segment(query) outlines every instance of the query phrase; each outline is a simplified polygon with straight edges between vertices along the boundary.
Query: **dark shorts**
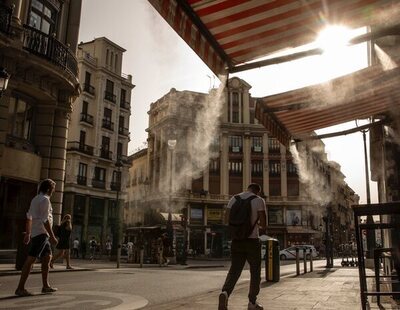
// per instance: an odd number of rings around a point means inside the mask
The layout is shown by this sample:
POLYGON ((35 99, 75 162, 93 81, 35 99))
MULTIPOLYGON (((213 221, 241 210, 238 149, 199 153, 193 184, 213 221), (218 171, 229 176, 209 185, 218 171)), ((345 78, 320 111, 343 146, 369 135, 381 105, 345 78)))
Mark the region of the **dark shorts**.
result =
POLYGON ((31 239, 30 248, 28 254, 28 255, 32 257, 40 258, 48 256, 52 254, 49 238, 46 234, 43 234, 36 236, 31 239))

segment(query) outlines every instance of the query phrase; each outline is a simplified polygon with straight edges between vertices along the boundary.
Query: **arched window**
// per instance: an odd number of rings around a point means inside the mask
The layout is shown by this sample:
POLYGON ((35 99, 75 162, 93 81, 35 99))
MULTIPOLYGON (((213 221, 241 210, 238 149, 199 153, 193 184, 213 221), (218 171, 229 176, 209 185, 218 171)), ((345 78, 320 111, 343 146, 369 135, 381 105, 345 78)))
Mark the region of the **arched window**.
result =
POLYGON ((52 1, 51 4, 47 1, 43 0, 32 0, 30 9, 28 25, 32 27, 37 29, 42 32, 47 34, 56 33, 56 28, 57 20, 60 8, 60 5, 58 1, 52 1))

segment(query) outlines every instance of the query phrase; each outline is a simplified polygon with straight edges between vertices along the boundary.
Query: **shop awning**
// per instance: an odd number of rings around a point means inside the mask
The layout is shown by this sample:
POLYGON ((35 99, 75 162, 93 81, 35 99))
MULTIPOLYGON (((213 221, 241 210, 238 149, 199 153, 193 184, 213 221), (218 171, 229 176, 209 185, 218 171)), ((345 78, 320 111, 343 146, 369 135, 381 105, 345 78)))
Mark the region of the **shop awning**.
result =
POLYGON ((351 28, 355 28, 382 23, 382 17, 387 22, 390 18, 391 12, 395 12, 396 1, 388 0, 310 0, 304 1, 292 0, 148 0, 153 6, 170 25, 207 65, 216 74, 231 72, 240 64, 244 64, 284 49, 297 47, 313 42, 321 29, 330 24, 341 24, 351 28))
POLYGON ((397 62, 393 62, 395 68, 386 70, 379 64, 321 84, 274 95, 257 100, 256 109, 256 118, 284 145, 288 146, 291 139, 301 139, 309 136, 315 130, 343 123, 348 121, 382 115, 400 108, 400 69, 397 62))

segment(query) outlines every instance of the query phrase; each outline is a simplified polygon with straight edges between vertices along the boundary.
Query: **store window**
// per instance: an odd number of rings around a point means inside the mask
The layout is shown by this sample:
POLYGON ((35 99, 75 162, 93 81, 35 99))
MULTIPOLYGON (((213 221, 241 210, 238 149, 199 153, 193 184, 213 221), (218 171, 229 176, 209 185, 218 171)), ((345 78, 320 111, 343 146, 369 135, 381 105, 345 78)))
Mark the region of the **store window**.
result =
POLYGON ((284 221, 283 220, 283 208, 281 207, 268 207, 268 225, 283 225, 284 221))
POLYGON ((242 151, 243 142, 242 141, 242 136, 229 136, 229 148, 231 153, 241 153, 242 151))
POLYGON ((27 140, 30 140, 32 135, 32 128, 33 116, 34 114, 32 105, 27 102, 27 101, 17 97, 11 97, 9 105, 9 113, 8 120, 9 118, 8 127, 8 134, 14 137, 27 140))

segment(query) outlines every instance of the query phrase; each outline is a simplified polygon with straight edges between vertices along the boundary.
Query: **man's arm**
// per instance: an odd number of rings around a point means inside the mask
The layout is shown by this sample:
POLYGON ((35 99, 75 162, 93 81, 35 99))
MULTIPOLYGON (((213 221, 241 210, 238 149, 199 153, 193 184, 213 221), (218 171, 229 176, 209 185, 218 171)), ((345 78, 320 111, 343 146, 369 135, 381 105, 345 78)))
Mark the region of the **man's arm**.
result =
POLYGON ((266 214, 265 210, 261 211, 258 211, 259 223, 260 234, 265 234, 266 232, 266 214))
POLYGON ((24 244, 28 244, 30 241, 31 236, 32 220, 29 216, 26 221, 26 227, 25 232, 26 232, 24 236, 24 244))
POLYGON ((43 223, 43 225, 49 235, 50 239, 51 240, 49 240, 51 244, 55 245, 59 242, 58 241, 55 236, 49 221, 50 211, 50 206, 51 208, 50 201, 48 200, 43 200, 40 206, 40 218, 43 223))
POLYGON ((59 242, 58 241, 55 236, 51 226, 48 220, 43 224, 50 237, 50 243, 54 245, 55 245, 59 242))

